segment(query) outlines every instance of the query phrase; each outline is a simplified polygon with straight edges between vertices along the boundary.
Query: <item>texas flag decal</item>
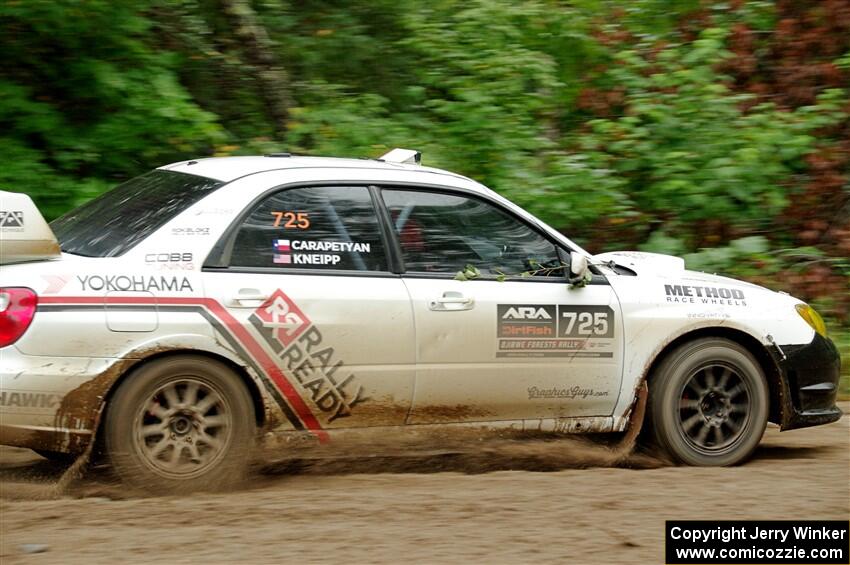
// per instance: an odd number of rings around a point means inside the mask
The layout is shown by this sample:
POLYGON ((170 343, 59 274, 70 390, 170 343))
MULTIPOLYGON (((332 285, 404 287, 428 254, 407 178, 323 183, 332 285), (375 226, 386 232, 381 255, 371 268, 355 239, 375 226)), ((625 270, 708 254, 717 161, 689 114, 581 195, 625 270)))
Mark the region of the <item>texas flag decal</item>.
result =
POLYGON ((274 250, 280 252, 287 252, 291 251, 290 240, 286 239, 274 239, 274 250))

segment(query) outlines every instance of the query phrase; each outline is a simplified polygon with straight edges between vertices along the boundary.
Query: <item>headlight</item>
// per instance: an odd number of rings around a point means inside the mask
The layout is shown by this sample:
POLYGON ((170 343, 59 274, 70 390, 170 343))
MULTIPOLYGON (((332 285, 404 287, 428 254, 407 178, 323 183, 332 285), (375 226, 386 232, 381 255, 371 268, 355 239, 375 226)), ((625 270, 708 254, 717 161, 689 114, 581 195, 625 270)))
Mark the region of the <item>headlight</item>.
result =
POLYGON ((820 315, 810 306, 806 304, 797 304, 795 307, 798 313, 807 323, 811 328, 823 337, 827 337, 827 332, 825 323, 820 315))

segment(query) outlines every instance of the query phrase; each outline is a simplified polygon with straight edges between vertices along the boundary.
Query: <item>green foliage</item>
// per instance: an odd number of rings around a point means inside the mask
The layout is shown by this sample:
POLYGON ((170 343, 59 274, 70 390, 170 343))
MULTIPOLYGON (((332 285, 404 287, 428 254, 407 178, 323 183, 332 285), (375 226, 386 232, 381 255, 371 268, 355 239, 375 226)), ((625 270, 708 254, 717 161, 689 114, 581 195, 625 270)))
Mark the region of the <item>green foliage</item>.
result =
POLYGON ((95 0, 81 4, 73 0, 35 2, 5 2, 0 9, 0 33, 5 61, 15 62, 0 69, 0 143, 6 163, 0 177, 2 186, 32 194, 49 219, 104 190, 114 178, 121 178, 210 148, 222 137, 214 115, 199 108, 179 82, 172 53, 156 50, 145 41, 151 31, 151 21, 143 15, 144 3, 95 0))
POLYGON ((770 252, 770 243, 764 236, 751 236, 745 238, 734 240, 727 246, 703 249, 698 252, 686 254, 683 257, 689 269, 707 272, 717 272, 726 271, 737 276, 747 277, 763 273, 767 270, 774 273, 782 268, 780 258, 770 252))
POLYGON ((782 3, 760 0, 737 3, 707 3, 696 0, 601 0, 498 2, 491 0, 450 1, 232 0, 32 0, 0 3, 0 40, 5 62, 0 67, 0 148, 4 159, 0 187, 32 194, 48 219, 153 166, 195 156, 259 153, 286 149, 297 153, 373 157, 396 145, 421 149, 427 165, 441 166, 477 179, 598 252, 624 246, 685 256, 689 265, 803 293, 835 320, 850 321, 850 262, 843 242, 850 188, 848 91, 834 87, 850 84, 850 34, 824 16, 817 2, 782 3), (223 7, 236 5, 254 14, 269 47, 259 64, 223 7), (291 101, 284 129, 269 102, 269 81, 259 80, 270 67, 283 69, 287 80, 275 93, 291 101), (802 94, 784 79, 800 76, 802 94), (788 30, 805 29, 805 38, 790 36, 788 30))
MULTIPOLYGON (((751 97, 730 92, 723 77, 714 70, 715 65, 730 55, 724 48, 722 29, 706 29, 693 44, 671 46, 657 53, 653 61, 644 51, 649 45, 624 50, 616 54, 617 63, 609 73, 610 80, 625 89, 621 117, 589 120, 586 132, 578 138, 572 161, 591 164, 589 170, 577 169, 578 176, 604 178, 603 192, 619 193, 628 207, 619 211, 639 215, 644 223, 681 234, 687 244, 690 228, 701 226, 698 222, 720 217, 728 220, 733 228, 762 228, 788 204, 790 194, 783 181, 804 168, 803 158, 815 149, 815 131, 841 119, 840 101, 845 92, 827 91, 816 106, 801 108, 793 112, 779 110, 769 104, 760 104, 745 112, 742 107, 751 97)), ((557 209, 544 210, 542 205, 540 213, 556 225, 567 225, 571 218, 559 216, 557 209)), ((609 218, 618 211, 603 203, 609 218)))
POLYGON ((477 279, 480 277, 480 270, 476 267, 468 263, 463 270, 456 273, 454 280, 463 281, 467 281, 477 279))

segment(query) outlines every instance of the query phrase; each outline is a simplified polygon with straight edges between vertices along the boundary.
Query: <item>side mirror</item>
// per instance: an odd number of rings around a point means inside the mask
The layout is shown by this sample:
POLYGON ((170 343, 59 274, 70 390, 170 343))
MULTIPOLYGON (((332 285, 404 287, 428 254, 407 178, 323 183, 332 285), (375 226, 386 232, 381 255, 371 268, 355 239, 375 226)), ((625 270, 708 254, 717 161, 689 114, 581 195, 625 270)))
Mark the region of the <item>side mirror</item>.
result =
POLYGON ((590 279, 591 275, 588 268, 587 258, 583 255, 574 252, 570 254, 570 263, 568 279, 569 286, 578 287, 585 286, 590 279))

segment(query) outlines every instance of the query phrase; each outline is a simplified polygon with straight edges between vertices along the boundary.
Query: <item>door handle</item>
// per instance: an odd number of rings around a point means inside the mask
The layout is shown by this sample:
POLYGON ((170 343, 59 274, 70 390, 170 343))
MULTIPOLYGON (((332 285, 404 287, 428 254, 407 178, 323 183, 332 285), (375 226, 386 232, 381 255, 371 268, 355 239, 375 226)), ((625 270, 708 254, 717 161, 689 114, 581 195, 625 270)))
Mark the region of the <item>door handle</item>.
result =
POLYGON ((262 294, 258 289, 252 289, 244 288, 239 290, 238 295, 232 298, 228 301, 228 305, 232 307, 258 307, 269 298, 269 294, 262 294))
POLYGON ((429 302, 429 309, 436 311, 460 311, 469 310, 474 307, 474 299, 470 297, 465 297, 462 293, 450 291, 446 291, 440 298, 433 300, 429 302))
POLYGON ((444 297, 436 300, 437 303, 446 304, 469 304, 473 302, 472 298, 458 297, 444 297))

